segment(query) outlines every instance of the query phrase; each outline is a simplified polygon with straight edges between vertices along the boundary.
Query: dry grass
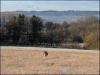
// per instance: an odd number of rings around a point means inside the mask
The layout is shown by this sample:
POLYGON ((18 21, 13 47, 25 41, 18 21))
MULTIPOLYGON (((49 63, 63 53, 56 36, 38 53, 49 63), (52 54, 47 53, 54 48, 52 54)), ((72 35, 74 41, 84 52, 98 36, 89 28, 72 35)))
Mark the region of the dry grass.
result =
POLYGON ((44 56, 43 51, 25 50, 27 51, 23 50, 1 50, 1 74, 99 74, 99 52, 74 52, 76 51, 69 52, 65 51, 67 52, 61 51, 48 51, 48 54, 50 54, 46 57, 44 56))

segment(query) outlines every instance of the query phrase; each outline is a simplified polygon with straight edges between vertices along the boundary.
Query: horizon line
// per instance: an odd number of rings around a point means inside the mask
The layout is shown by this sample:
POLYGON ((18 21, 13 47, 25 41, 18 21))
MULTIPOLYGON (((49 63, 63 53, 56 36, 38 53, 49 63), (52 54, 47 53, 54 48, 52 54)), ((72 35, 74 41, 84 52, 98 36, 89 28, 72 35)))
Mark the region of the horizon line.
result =
POLYGON ((12 11, 14 10, 9 10, 7 11, 0 11, 1 12, 22 12, 26 11, 26 12, 39 11, 96 11, 100 12, 100 10, 18 10, 12 11))
MULTIPOLYGON (((100 1, 98 0, 16 0, 19 1, 100 1)), ((0 0, 3 1, 17 1, 15 0, 0 0)))

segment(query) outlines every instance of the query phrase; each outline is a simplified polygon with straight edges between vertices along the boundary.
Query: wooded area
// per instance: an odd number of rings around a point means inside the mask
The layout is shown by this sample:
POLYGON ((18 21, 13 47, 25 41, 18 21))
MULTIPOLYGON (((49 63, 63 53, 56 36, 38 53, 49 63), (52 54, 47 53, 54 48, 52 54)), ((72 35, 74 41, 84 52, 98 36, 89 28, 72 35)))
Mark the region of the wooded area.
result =
POLYGON ((75 22, 70 22, 72 23, 65 22, 61 23, 45 22, 42 20, 43 19, 37 16, 33 16, 30 18, 22 14, 19 14, 19 16, 14 16, 8 21, 10 22, 6 22, 6 25, 1 25, 0 28, 0 41, 1 45, 5 45, 20 46, 36 46, 53 47, 70 48, 76 48, 93 49, 99 49, 99 24, 100 20, 97 18, 93 16, 78 18, 80 19, 75 22), (85 46, 83 47, 79 46, 82 44, 85 46))

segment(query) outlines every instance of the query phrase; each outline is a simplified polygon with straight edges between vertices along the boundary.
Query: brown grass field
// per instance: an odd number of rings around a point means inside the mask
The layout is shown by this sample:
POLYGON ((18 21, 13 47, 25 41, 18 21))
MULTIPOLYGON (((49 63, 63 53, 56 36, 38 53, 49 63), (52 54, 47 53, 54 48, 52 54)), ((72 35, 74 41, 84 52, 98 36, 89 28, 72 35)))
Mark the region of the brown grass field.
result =
POLYGON ((1 47, 1 74, 85 74, 83 75, 92 74, 99 75, 99 51, 88 51, 90 52, 76 51, 48 51, 48 56, 45 57, 43 52, 45 51, 43 51, 36 50, 34 49, 36 48, 32 48, 35 50, 26 50, 25 49, 24 47, 23 50, 19 49, 14 49, 8 48, 8 50, 4 48, 2 49, 1 47))

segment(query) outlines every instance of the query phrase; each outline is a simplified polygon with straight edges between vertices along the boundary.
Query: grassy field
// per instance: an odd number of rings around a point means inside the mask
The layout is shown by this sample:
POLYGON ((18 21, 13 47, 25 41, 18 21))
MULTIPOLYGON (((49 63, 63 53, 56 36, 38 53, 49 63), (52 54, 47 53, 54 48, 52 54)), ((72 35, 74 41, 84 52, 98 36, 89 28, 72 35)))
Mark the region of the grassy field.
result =
POLYGON ((88 51, 89 50, 83 51, 75 50, 75 51, 70 49, 69 51, 69 49, 65 51, 63 50, 65 49, 59 49, 59 51, 56 50, 58 49, 55 49, 51 48, 51 51, 46 48, 44 49, 47 50, 48 50, 48 56, 44 56, 44 51, 42 50, 36 50, 39 48, 33 48, 35 47, 31 48, 32 49, 28 48, 29 49, 31 50, 27 50, 27 48, 18 48, 17 47, 15 48, 12 47, 12 49, 10 48, 4 47, 6 48, 1 48, 1 74, 94 74, 99 75, 99 51, 90 51, 92 50, 88 51))

